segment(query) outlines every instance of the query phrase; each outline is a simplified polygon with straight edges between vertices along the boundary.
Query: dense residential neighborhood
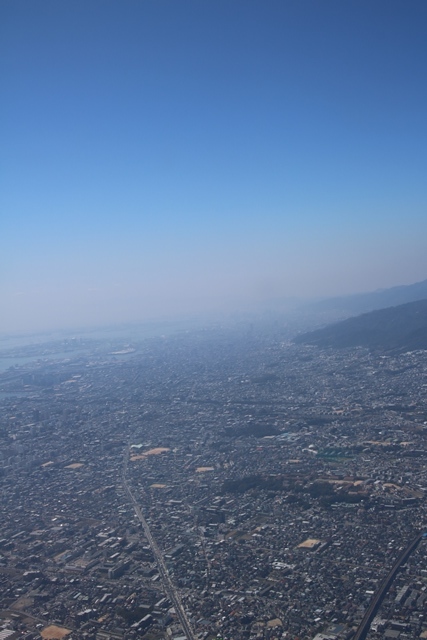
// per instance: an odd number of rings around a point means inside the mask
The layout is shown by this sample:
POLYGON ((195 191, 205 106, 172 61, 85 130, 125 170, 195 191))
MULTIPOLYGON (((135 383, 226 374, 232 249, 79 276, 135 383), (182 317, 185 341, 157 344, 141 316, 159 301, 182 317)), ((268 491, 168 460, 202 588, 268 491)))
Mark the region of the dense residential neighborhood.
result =
POLYGON ((420 350, 388 355, 363 348, 333 349, 291 343, 285 331, 273 325, 265 329, 244 324, 148 339, 137 343, 64 342, 38 358, 36 347, 18 352, 29 356, 0 373, 0 493, 3 513, 0 528, 0 638, 133 639, 288 639, 347 640, 355 634, 372 599, 403 549, 417 536, 421 538, 387 590, 368 633, 368 640, 427 637, 427 607, 426 508, 427 352, 420 350))

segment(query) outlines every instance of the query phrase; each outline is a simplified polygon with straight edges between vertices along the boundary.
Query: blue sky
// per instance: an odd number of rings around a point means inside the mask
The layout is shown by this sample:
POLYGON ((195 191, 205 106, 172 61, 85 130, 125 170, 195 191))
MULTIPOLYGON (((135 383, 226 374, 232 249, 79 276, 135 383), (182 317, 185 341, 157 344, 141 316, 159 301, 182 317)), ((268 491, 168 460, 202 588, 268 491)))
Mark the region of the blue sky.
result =
POLYGON ((1 331, 53 328, 131 321, 187 313, 230 310, 267 305, 269 300, 289 296, 326 296, 409 283, 427 278, 427 157, 426 1, 382 0, 4 0, 0 5, 1 125, 0 258, 1 331))

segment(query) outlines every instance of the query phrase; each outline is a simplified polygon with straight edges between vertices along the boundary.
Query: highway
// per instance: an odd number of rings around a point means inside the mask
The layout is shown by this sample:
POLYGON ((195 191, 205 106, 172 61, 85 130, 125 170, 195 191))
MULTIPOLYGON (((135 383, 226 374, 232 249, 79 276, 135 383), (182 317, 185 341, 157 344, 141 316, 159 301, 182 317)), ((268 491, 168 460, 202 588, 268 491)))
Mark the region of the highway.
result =
POLYGON ((127 449, 124 458, 122 478, 124 488, 133 506, 135 512, 143 528, 144 532, 157 563, 159 573, 163 583, 164 588, 174 607, 187 640, 197 640, 195 636, 183 606, 178 592, 172 582, 161 551, 152 535, 148 524, 129 486, 127 479, 127 470, 129 455, 129 449, 127 449))
POLYGON ((379 588, 374 595, 366 612, 357 630, 353 640, 365 640, 370 628, 371 623, 379 608, 398 571, 401 566, 408 558, 418 545, 424 535, 420 532, 400 553, 387 576, 383 580, 379 588))

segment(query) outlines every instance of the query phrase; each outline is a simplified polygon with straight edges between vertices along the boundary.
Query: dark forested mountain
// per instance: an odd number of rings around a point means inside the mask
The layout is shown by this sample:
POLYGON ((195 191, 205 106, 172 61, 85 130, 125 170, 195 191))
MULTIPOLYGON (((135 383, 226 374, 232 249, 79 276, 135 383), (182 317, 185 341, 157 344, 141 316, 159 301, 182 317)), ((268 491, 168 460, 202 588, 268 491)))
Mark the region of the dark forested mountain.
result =
POLYGON ((427 280, 409 285, 397 286, 392 288, 361 294, 331 298, 319 301, 310 305, 310 309, 319 312, 341 312, 346 315, 354 315, 366 312, 416 301, 427 299, 427 280))
POLYGON ((322 347, 332 347, 339 348, 359 346, 388 351, 393 350, 406 350, 427 349, 427 299, 374 311, 333 324, 318 330, 302 334, 296 337, 294 342, 315 345, 322 347))

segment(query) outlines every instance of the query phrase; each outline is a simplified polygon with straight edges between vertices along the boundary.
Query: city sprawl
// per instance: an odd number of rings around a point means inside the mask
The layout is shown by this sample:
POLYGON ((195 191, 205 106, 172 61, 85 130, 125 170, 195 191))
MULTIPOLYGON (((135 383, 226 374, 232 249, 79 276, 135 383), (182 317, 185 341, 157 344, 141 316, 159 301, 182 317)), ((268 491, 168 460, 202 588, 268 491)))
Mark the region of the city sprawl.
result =
POLYGON ((244 325, 229 329, 209 329, 127 344, 118 342, 104 347, 68 343, 69 357, 49 357, 13 367, 0 374, 0 492, 2 511, 0 530, 0 638, 134 639, 210 639, 289 638, 346 640, 355 634, 372 600, 403 550, 416 539, 416 544, 386 588, 367 635, 370 640, 427 637, 427 554, 423 534, 427 529, 426 495, 427 489, 427 351, 415 351, 397 354, 372 353, 362 348, 337 350, 292 344, 277 327, 266 330, 244 325))

